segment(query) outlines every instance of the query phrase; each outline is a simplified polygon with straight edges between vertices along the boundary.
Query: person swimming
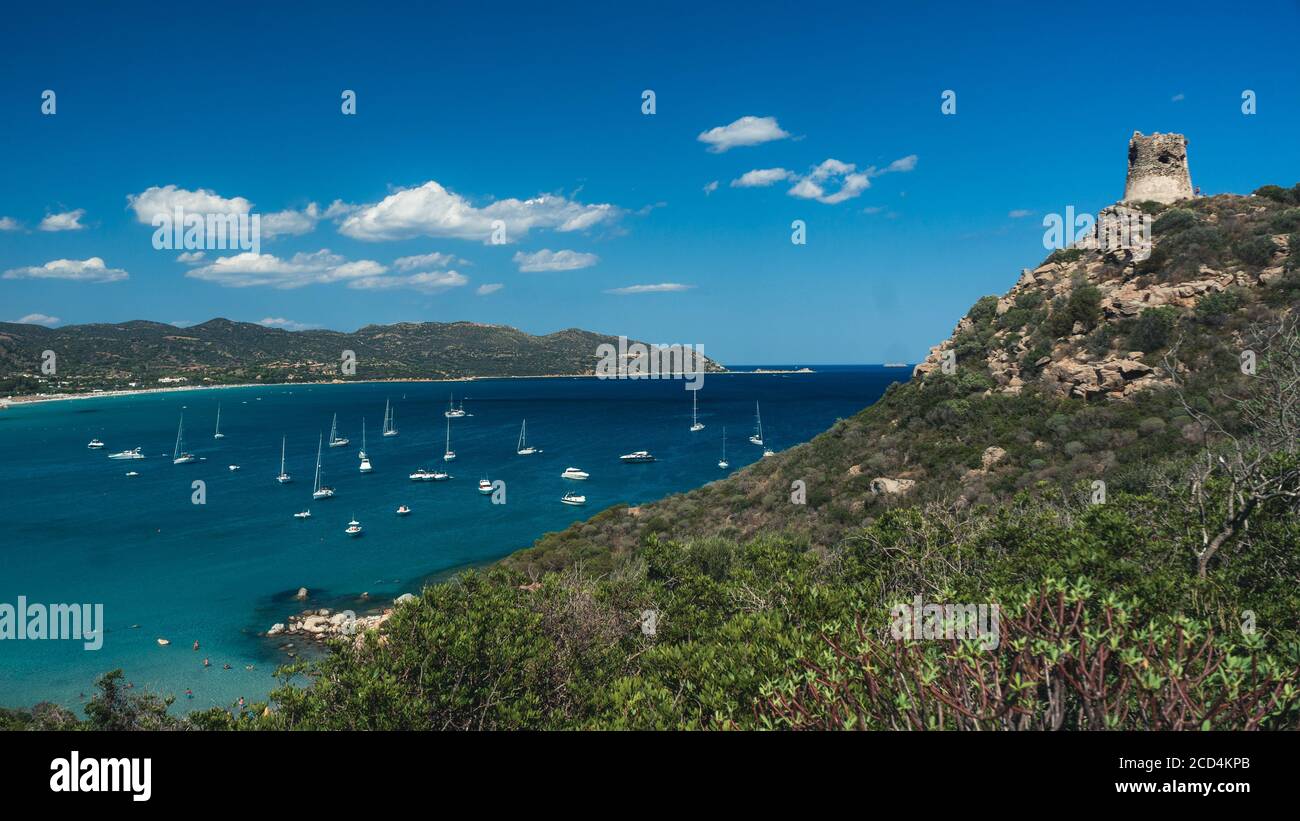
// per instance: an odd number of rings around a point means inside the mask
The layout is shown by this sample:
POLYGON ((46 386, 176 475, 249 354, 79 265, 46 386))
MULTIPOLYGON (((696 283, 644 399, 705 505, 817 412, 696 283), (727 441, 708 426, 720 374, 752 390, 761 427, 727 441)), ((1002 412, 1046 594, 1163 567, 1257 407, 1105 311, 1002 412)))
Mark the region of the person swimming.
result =
POLYGON ((197 652, 200 648, 200 644, 198 640, 193 641, 193 650, 197 652))
POLYGON ((206 658, 204 658, 203 662, 203 666, 208 668, 211 664, 210 659, 206 658))

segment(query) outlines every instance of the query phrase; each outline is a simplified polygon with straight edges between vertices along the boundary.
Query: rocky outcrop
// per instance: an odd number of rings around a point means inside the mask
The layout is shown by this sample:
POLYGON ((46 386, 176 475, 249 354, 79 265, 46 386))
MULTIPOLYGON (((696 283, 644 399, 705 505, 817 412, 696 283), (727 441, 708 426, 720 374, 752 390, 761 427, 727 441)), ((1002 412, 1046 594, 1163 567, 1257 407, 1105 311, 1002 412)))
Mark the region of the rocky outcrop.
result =
POLYGON ((906 495, 917 485, 914 479, 879 477, 871 480, 870 485, 870 492, 875 495, 906 495))

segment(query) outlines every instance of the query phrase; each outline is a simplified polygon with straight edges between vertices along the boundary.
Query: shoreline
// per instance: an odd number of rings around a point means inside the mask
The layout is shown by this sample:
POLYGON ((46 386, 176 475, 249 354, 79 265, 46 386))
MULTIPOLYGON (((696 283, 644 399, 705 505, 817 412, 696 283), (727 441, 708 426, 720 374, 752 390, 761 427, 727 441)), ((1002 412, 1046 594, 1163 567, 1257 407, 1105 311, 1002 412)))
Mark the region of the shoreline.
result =
MULTIPOLYGON (((102 390, 98 392, 54 394, 40 394, 0 397, 0 410, 21 406, 52 402, 121 397, 192 391, 258 387, 270 388, 305 387, 324 385, 404 383, 459 383, 498 379, 603 378, 594 373, 577 374, 482 375, 448 378, 411 378, 313 381, 270 383, 242 383, 211 385, 194 385, 114 390, 102 390)), ((700 375, 798 375, 816 373, 812 368, 786 369, 760 369, 751 370, 735 370, 707 371, 700 375)), ((675 375, 666 378, 679 378, 675 375)))

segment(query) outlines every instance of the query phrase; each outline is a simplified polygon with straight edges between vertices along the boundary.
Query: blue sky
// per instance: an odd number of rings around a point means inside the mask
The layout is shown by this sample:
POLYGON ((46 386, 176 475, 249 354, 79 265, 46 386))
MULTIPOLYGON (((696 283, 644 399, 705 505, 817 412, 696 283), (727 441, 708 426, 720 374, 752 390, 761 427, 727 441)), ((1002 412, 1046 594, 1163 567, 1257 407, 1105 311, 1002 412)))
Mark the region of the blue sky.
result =
POLYGON ((348 330, 373 322, 474 320, 543 333, 574 326, 666 343, 694 343, 725 363, 833 363, 920 359, 981 294, 1002 292, 1041 257, 1044 213, 1097 210, 1122 196, 1127 142, 1133 130, 1186 133, 1193 183, 1211 194, 1300 181, 1296 3, 1183 4, 1175 15, 1144 4, 1103 13, 1053 4, 799 4, 543 4, 439 5, 225 4, 215 7, 62 5, 56 15, 33 4, 7 10, 0 48, 0 320, 47 316, 62 324, 140 319, 191 324, 214 316, 348 330), (265 219, 260 259, 214 250, 194 262, 153 247, 147 208, 180 201, 251 210, 265 219), (500 217, 509 242, 493 245, 483 225, 500 217), (342 90, 357 93, 356 116, 340 113, 342 90), (807 245, 790 243, 792 220, 807 224, 807 245), (1257 94, 1258 114, 1241 114, 1242 90, 1257 94), (940 94, 957 92, 957 114, 942 115, 940 94), (45 88, 57 93, 54 116, 40 113, 45 88), (763 186, 732 185, 750 171, 762 171, 763 186), (644 89, 655 91, 656 113, 641 114, 644 89))

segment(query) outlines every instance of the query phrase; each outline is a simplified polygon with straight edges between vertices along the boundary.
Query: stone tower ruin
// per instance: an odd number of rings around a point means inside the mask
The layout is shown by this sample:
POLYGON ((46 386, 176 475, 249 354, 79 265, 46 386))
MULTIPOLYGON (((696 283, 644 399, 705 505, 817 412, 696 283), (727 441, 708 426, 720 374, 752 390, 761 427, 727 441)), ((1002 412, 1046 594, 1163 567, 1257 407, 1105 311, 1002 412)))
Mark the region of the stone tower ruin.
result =
POLYGON ((1187 160, 1187 141, 1184 135, 1152 133, 1149 137, 1135 131, 1129 143, 1127 180, 1123 202, 1155 201, 1166 205, 1182 199, 1192 199, 1193 194, 1187 160))

